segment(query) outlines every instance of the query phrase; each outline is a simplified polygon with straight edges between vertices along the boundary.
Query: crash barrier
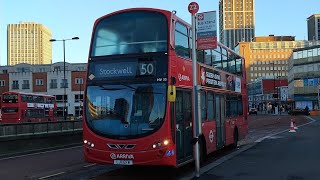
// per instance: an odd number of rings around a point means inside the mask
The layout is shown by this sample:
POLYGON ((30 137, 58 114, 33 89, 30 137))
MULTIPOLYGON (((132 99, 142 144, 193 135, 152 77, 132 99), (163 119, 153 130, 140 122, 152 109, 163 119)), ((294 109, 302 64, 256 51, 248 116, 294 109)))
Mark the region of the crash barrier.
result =
POLYGON ((67 132, 82 131, 82 121, 80 120, 74 120, 72 121, 60 121, 52 122, 26 123, 6 124, 1 124, 0 127, 0 138, 7 137, 18 136, 22 136, 29 135, 27 136, 46 134, 52 133, 67 132))

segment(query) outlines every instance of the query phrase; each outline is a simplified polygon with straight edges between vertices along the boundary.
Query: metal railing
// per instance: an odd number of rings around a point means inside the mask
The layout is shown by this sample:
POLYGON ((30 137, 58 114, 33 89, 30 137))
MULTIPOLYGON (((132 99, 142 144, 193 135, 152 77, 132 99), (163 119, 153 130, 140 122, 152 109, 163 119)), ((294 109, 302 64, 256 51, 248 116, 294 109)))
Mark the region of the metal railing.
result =
POLYGON ((75 120, 71 121, 61 121, 51 122, 31 123, 25 123, 5 124, 1 124, 0 127, 0 137, 18 136, 29 135, 34 135, 45 134, 54 133, 67 132, 82 131, 82 121, 80 120, 75 120))

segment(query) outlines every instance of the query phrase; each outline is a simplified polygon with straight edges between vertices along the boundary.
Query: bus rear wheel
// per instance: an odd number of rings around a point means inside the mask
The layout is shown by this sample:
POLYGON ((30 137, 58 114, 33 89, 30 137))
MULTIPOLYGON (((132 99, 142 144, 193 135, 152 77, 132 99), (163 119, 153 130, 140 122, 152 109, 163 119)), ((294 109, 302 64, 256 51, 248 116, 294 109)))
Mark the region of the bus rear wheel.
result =
POLYGON ((236 128, 235 127, 233 137, 234 141, 232 146, 234 147, 232 148, 237 148, 238 146, 238 138, 239 140, 238 133, 238 129, 236 128))
POLYGON ((200 160, 200 164, 203 164, 206 160, 206 148, 205 141, 203 139, 205 138, 201 137, 200 136, 199 144, 199 148, 200 160))

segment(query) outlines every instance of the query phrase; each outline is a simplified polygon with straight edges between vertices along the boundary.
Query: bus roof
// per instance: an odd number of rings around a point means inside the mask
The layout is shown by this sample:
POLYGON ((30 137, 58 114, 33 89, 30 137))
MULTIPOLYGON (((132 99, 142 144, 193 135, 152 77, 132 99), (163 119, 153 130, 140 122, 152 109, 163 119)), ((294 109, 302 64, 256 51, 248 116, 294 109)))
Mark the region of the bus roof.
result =
POLYGON ((13 94, 28 95, 42 96, 51 97, 55 97, 55 96, 43 94, 39 94, 31 93, 20 92, 8 91, 9 92, 5 92, 1 94, 13 94))

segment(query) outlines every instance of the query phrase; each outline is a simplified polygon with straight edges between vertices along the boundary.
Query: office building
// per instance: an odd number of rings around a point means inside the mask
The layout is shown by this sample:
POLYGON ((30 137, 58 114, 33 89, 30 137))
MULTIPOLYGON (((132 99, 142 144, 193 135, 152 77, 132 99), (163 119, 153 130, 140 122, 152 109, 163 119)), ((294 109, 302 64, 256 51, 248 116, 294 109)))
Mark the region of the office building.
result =
POLYGON ((255 29, 254 6, 254 0, 219 0, 219 14, 220 42, 225 45, 232 49, 235 47, 238 42, 244 41, 249 42, 255 35, 255 29))
POLYGON ((288 74, 288 60, 292 53, 293 49, 298 48, 308 47, 313 45, 320 44, 320 41, 308 41, 300 40, 296 41, 294 36, 278 36, 270 35, 268 36, 255 37, 252 42, 241 42, 236 46, 235 51, 241 55, 245 57, 245 64, 247 76, 247 82, 251 82, 255 81, 258 77, 277 78, 287 78, 288 74))
POLYGON ((311 47, 301 48, 293 50, 293 54, 288 61, 289 71, 288 81, 289 83, 288 87, 289 89, 289 98, 293 100, 292 106, 299 109, 305 109, 306 105, 310 109, 319 109, 319 95, 320 71, 320 45, 316 45, 311 47))
POLYGON ((309 41, 320 40, 320 14, 314 14, 307 18, 308 34, 308 39, 309 41))
POLYGON ((22 63, 35 64, 52 64, 52 43, 49 41, 52 37, 51 31, 43 25, 32 22, 25 22, 27 23, 11 24, 7 25, 7 65, 14 65, 22 63))

